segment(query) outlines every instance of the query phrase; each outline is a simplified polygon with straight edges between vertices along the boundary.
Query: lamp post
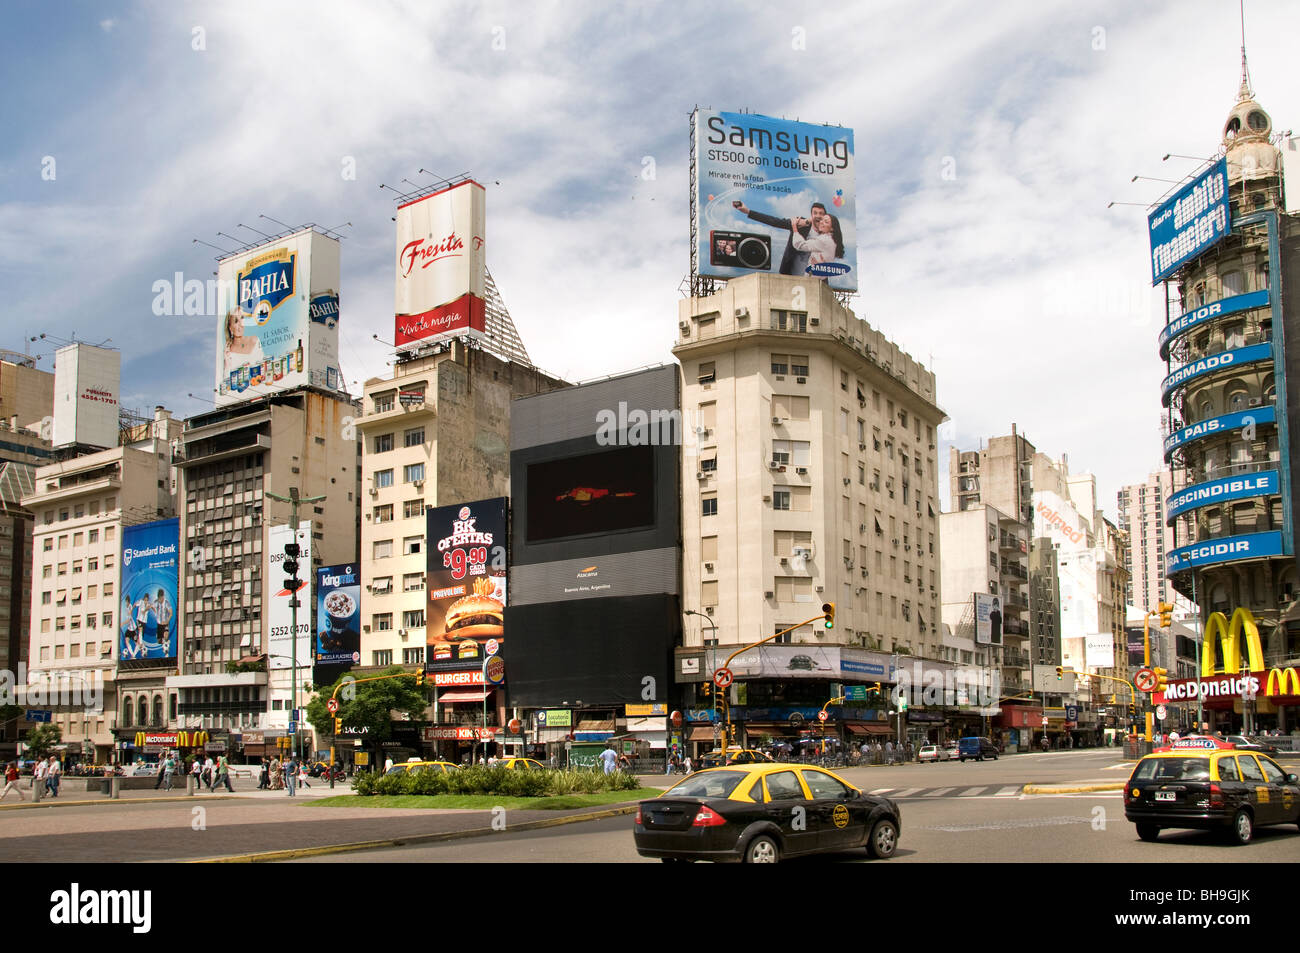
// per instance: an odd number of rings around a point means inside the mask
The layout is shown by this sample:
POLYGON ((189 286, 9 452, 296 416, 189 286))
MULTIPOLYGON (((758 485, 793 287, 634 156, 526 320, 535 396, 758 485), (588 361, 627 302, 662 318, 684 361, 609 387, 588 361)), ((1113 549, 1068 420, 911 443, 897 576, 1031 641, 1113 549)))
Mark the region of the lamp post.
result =
MULTIPOLYGON (((289 497, 283 497, 266 490, 263 494, 271 499, 290 504, 290 525, 296 542, 289 544, 293 549, 286 548, 286 561, 293 560, 292 565, 296 568, 298 520, 298 509, 300 504, 314 504, 327 499, 324 495, 313 497, 300 497, 298 486, 289 487, 289 497)), ((298 595, 301 585, 287 585, 290 591, 292 653, 295 660, 291 677, 291 715, 297 712, 297 659, 298 625, 297 614, 300 602, 298 595)), ((298 732, 294 731, 293 746, 295 758, 299 758, 301 753, 298 743, 298 732)), ((298 575, 294 572, 289 575, 293 583, 297 583, 298 575)), ((312 571, 308 565, 308 572, 312 571)))

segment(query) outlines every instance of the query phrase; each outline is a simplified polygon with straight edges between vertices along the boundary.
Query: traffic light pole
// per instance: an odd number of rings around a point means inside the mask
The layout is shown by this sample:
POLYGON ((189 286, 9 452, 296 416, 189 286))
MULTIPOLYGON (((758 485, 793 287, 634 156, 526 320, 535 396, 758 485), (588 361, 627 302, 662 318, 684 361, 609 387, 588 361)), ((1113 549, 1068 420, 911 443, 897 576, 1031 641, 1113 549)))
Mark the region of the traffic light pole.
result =
MULTIPOLYGON (((389 675, 373 676, 357 679, 351 679, 347 684, 354 685, 369 682, 407 677, 415 677, 417 686, 424 686, 425 673, 422 668, 414 672, 402 672, 389 675)), ((336 714, 337 708, 331 715, 333 721, 335 744, 341 725, 341 718, 336 714)), ((341 681, 331 692, 330 701, 337 703, 337 694, 342 685, 341 681)), ((331 746, 330 761, 331 775, 335 760, 335 746, 331 746)))
MULTIPOLYGON (((297 614, 300 603, 299 594, 301 587, 297 570, 290 577, 294 584, 290 593, 291 623, 291 654, 293 661, 291 668, 291 718, 298 713, 297 679, 297 654, 298 630, 297 614)), ((289 488, 289 497, 282 497, 269 491, 264 491, 264 495, 280 502, 288 503, 290 507, 290 524, 293 535, 294 542, 289 545, 294 547, 292 554, 286 547, 286 558, 292 560, 295 570, 298 568, 296 558, 299 553, 299 548, 297 543, 298 521, 298 509, 300 504, 313 504, 325 500, 326 496, 300 497, 298 488, 294 486, 289 488)), ((295 721, 295 729, 293 733, 293 748, 295 760, 300 759, 301 751, 299 740, 300 727, 295 721)))

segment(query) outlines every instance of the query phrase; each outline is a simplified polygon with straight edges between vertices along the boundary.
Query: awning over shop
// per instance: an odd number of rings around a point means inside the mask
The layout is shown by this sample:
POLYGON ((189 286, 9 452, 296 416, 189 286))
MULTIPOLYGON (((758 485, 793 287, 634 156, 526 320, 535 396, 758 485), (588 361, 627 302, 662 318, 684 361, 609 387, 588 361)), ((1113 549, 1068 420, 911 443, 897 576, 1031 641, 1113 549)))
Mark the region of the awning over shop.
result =
POLYGON ((851 733, 859 735, 894 735, 894 729, 887 725, 849 725, 848 727, 851 733))
POLYGON ((686 736, 686 741, 697 742, 704 742, 713 741, 715 737, 714 732, 712 727, 704 726, 693 726, 687 729, 686 736))
POLYGON ((795 736, 798 732, 787 724, 778 723, 770 724, 760 723, 758 724, 746 724, 742 727, 751 735, 769 735, 781 737, 795 736))
POLYGON ((493 689, 487 689, 485 690, 474 691, 460 690, 443 692, 439 697, 439 703, 472 702, 481 702, 487 699, 493 689))

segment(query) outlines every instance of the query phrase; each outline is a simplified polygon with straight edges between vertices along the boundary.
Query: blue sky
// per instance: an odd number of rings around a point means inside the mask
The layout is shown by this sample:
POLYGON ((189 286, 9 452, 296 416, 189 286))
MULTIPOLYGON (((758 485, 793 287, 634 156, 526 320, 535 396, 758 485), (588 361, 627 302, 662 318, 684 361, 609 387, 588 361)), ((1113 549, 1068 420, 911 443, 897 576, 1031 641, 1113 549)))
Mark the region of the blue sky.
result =
MULTIPOLYGON (((1178 179, 1195 165, 1163 154, 1211 155, 1235 96, 1240 64, 1236 2, 972 4, 854 3, 342 3, 311 3, 10 3, 0 65, 0 281, 6 305, 0 346, 22 351, 31 334, 111 342, 123 350, 122 404, 147 411, 160 402, 185 417, 208 406, 185 395, 211 392, 215 318, 154 316, 152 283, 173 276, 211 278, 218 231, 251 240, 263 214, 291 224, 342 225, 341 345, 350 382, 384 373, 392 325, 393 196, 378 187, 468 171, 488 187, 489 266, 536 364, 574 380, 669 360, 688 255, 688 115, 695 104, 850 125, 856 134, 860 291, 854 309, 936 371, 951 438, 964 450, 1016 423, 1042 450, 1096 473, 1107 511, 1119 487, 1159 465, 1159 296, 1149 288, 1144 210, 1108 201, 1152 202, 1168 187, 1132 175, 1178 179)), ((1287 45, 1300 20, 1292 3, 1253 1, 1247 8, 1247 37, 1256 96, 1283 131, 1300 118, 1287 45)), ((33 345, 48 370, 54 348, 33 345)))

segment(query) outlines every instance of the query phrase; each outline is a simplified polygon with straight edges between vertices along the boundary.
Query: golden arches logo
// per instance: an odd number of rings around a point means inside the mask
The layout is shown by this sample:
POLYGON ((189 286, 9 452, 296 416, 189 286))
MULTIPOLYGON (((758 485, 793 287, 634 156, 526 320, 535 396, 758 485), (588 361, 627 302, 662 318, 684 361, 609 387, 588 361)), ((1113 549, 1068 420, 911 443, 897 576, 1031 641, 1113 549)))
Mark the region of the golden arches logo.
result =
POLYGON ((1224 674, 1238 674, 1241 670, 1241 652, 1246 649, 1251 672, 1264 670, 1264 661, 1258 626, 1252 613, 1244 608, 1237 608, 1229 621, 1223 612, 1214 612, 1208 617, 1203 640, 1202 663, 1202 677, 1215 676, 1217 666, 1215 640, 1217 635, 1222 645, 1224 674), (1245 645, 1241 644, 1244 633, 1245 645))
POLYGON ((1293 695, 1300 695, 1300 670, 1293 668, 1274 668, 1269 671, 1266 686, 1266 696, 1271 697, 1293 695), (1287 690, 1289 685, 1291 690, 1287 690))

